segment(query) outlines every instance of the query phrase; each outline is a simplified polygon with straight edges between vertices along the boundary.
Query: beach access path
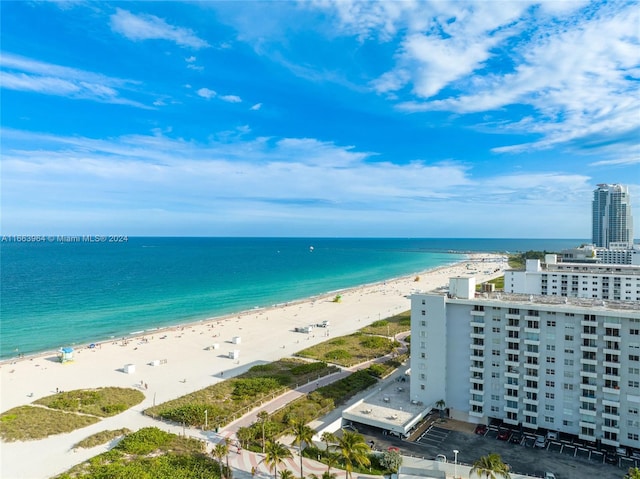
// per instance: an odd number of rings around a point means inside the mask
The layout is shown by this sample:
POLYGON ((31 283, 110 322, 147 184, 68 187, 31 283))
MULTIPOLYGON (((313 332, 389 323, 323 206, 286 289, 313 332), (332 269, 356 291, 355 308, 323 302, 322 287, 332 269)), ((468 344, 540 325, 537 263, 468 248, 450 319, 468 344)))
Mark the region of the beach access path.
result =
POLYGON ((501 276, 507 265, 504 255, 473 254, 465 261, 436 269, 340 292, 341 302, 332 302, 336 293, 263 309, 253 310, 234 315, 156 331, 140 337, 132 337, 99 343, 93 348, 76 348, 75 362, 60 364, 54 352, 16 361, 6 361, 0 364, 0 412, 61 391, 111 386, 140 388, 145 395, 143 402, 123 413, 82 429, 36 441, 0 443, 0 477, 10 479, 35 479, 51 477, 106 450, 107 446, 74 450, 73 445, 85 438, 100 431, 126 427, 133 430, 149 426, 155 426, 177 433, 187 433, 182 427, 164 424, 142 414, 146 408, 203 388, 239 374, 253 366, 293 355, 300 350, 333 337, 349 334, 373 322, 410 309, 410 294, 448 286, 449 278, 455 276, 474 276, 478 282, 501 276), (329 328, 316 328, 309 334, 296 332, 295 328, 325 322, 330 322, 329 328), (125 365, 134 365, 135 372, 128 374, 122 371, 125 365), (238 351, 237 359, 229 358, 232 351, 238 351))

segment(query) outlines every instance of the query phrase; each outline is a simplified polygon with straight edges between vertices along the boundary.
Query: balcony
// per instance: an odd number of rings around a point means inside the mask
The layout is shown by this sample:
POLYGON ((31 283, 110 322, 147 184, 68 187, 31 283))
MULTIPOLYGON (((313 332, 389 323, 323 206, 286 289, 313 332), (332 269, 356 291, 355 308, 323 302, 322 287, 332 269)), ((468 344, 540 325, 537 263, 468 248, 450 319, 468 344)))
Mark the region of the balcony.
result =
POLYGON ((603 378, 605 381, 611 381, 618 382, 620 381, 620 377, 619 374, 605 374, 604 373, 603 378))
POLYGON ((485 316, 485 312, 484 311, 472 310, 471 309, 470 313, 472 316, 477 317, 483 317, 485 316))
POLYGON ((594 327, 598 325, 597 320, 587 319, 583 319, 581 322, 581 326, 583 327, 587 326, 588 327, 594 327))
MULTIPOLYGON (((579 411, 580 414, 583 415, 591 416, 596 417, 597 413, 595 410, 591 410, 585 409, 580 408, 579 411)), ((581 423, 583 422, 581 421, 580 421, 581 423)))
POLYGON ((508 323, 505 327, 506 331, 513 331, 517 332, 520 330, 520 326, 518 325, 508 325, 508 323))
POLYGON ((597 346, 593 345, 588 345, 590 346, 585 345, 581 345, 580 347, 580 351, 584 353, 586 352, 589 353, 597 353, 597 346))
POLYGON ((580 360, 580 364, 585 365, 592 365, 597 366, 598 362, 597 359, 581 358, 580 360))
POLYGON ((505 317, 508 321, 509 319, 516 320, 520 320, 520 315, 518 314, 507 313, 506 315, 505 313, 505 317))
POLYGON ((473 327, 480 327, 480 328, 484 327, 484 318, 472 317, 470 322, 470 326, 473 327))
POLYGON ((622 324, 618 323, 605 322, 604 325, 605 329, 608 328, 612 329, 616 329, 620 330, 621 329, 621 325, 622 324))
POLYGON ((484 361, 484 355, 478 356, 472 354, 472 355, 469 356, 469 358, 471 362, 476 361, 484 361))
POLYGON ((583 391, 597 391, 597 386, 594 384, 580 384, 580 389, 583 391))
POLYGON ((485 417, 483 412, 478 412, 471 410, 468 412, 469 416, 481 418, 485 417))
POLYGON ((472 332, 469 336, 473 339, 485 339, 485 334, 483 331, 482 333, 478 332, 472 332))
POLYGON ((484 372, 484 368, 480 367, 472 366, 470 368, 471 373, 482 373, 484 372))
POLYGON ((620 394, 620 388, 618 387, 606 387, 606 386, 602 388, 602 392, 605 394, 607 394, 615 396, 619 396, 620 394))
POLYGON ((597 378, 597 374, 596 372, 588 371, 582 371, 581 369, 580 374, 580 376, 583 378, 597 378))
POLYGON ((581 332, 580 337, 582 340, 590 340, 595 341, 598 339, 598 335, 597 334, 582 333, 581 332))
POLYGON ((539 401, 536 399, 530 399, 525 397, 524 399, 523 397, 523 403, 525 404, 529 404, 537 406, 539 405, 539 401))

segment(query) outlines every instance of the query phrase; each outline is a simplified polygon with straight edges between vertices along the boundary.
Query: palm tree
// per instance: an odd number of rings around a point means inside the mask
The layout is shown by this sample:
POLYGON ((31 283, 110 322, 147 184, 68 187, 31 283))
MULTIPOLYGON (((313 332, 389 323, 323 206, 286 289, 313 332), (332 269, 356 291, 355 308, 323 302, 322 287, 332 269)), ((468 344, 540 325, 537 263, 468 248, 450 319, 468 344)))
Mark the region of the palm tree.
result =
POLYGON ((269 467, 269 468, 274 470, 274 479, 277 479, 277 468, 279 464, 283 463, 285 458, 292 457, 290 450, 285 446, 281 443, 276 441, 270 441, 266 444, 265 451, 266 449, 266 454, 263 460, 269 467))
POLYGON ((327 465, 327 469, 326 473, 331 474, 331 471, 330 473, 332 467, 338 464, 338 460, 340 456, 339 454, 333 453, 327 453, 325 456, 325 461, 327 465))
POLYGON ((444 398, 439 400, 434 403, 434 406, 440 410, 440 418, 444 418, 444 409, 446 405, 444 398))
POLYGON ((326 452, 328 453, 329 451, 330 443, 334 443, 337 442, 337 437, 332 433, 328 431, 326 431, 322 433, 321 439, 326 445, 326 452))
POLYGON ((302 454, 303 448, 303 443, 307 445, 311 444, 315 431, 305 423, 303 419, 298 419, 292 421, 293 432, 294 438, 293 444, 299 446, 299 450, 301 474, 300 478, 304 479, 303 468, 303 458, 302 454))
POLYGON ((283 470, 279 473, 280 479, 294 479, 294 476, 293 472, 287 469, 283 470))
POLYGON ((269 413, 263 410, 258 413, 257 416, 261 423, 262 427, 262 449, 263 455, 265 452, 265 424, 269 417, 269 413))
POLYGON ((640 479, 640 468, 636 467, 632 468, 629 468, 628 472, 624 477, 624 479, 640 479))
POLYGON ((506 479, 510 479, 509 468, 502 460, 499 454, 493 453, 486 456, 482 456, 478 460, 474 462, 472 469, 470 471, 470 475, 475 473, 478 477, 485 475, 486 479, 496 479, 499 477, 506 479))
POLYGON ((223 478, 222 467, 222 459, 226 456, 228 457, 229 448, 226 441, 223 443, 217 443, 214 447, 212 451, 212 455, 217 459, 219 467, 220 477, 223 478))
POLYGON ((339 440, 339 449, 345 464, 346 479, 350 479, 354 465, 362 466, 366 466, 370 465, 370 461, 369 456, 370 448, 361 434, 355 432, 343 430, 342 436, 339 440))

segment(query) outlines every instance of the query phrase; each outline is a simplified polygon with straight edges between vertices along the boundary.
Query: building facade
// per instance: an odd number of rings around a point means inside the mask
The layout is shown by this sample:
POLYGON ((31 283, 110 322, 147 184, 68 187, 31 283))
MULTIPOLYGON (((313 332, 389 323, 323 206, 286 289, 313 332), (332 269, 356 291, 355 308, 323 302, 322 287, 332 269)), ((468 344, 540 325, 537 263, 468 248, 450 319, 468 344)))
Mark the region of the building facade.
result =
POLYGON ((634 240, 633 231, 633 221, 629 193, 627 187, 619 184, 600 184, 594 191, 592 206, 592 240, 596 247, 609 248, 610 242, 620 242, 632 244, 634 240))
POLYGON ((588 263, 556 263, 556 255, 546 255, 544 264, 537 260, 527 260, 525 270, 505 270, 504 290, 508 293, 515 293, 539 295, 562 296, 607 300, 640 301, 640 266, 633 265, 588 263))
POLYGON ((527 428, 553 430, 575 435, 584 440, 615 446, 640 448, 640 303, 609 300, 604 306, 601 300, 497 293, 476 295, 474 278, 452 278, 449 294, 417 294, 412 296, 411 317, 411 333, 412 341, 410 394, 412 399, 428 405, 444 400, 452 418, 475 423, 486 423, 494 417, 510 424, 527 428))

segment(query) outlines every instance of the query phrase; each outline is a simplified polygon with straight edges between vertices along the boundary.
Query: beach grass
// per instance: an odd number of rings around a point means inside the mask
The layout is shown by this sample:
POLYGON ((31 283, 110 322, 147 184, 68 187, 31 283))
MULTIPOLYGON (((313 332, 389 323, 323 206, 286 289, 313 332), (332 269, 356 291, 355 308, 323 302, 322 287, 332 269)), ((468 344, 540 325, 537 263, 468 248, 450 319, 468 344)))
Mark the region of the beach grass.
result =
POLYGON ((99 418, 94 416, 77 414, 37 406, 25 405, 8 410, 0 415, 0 436, 5 442, 34 440, 41 439, 53 435, 69 432, 99 422, 99 418))
POLYGON ((206 455, 204 442, 193 438, 181 437, 177 435, 165 432, 157 428, 144 428, 127 435, 114 448, 72 468, 63 474, 56 476, 57 479, 140 478, 161 478, 200 479, 204 477, 215 479, 219 478, 218 465, 211 456, 206 455))
MULTIPOLYGON (((398 342, 387 337, 369 334, 359 331, 350 335, 344 336, 329 340, 309 348, 299 351, 296 355, 305 358, 326 361, 345 367, 350 367, 390 353, 396 348, 400 346, 398 342)), ((386 332, 386 324, 384 328, 386 332)))
POLYGON ((96 446, 105 444, 117 438, 130 433, 132 431, 127 428, 123 428, 116 430, 109 430, 101 431, 88 437, 77 443, 72 448, 91 448, 96 446))
POLYGON ((264 402, 274 398, 292 387, 306 383, 336 371, 337 367, 328 365, 322 361, 310 363, 299 359, 285 358, 278 361, 255 366, 238 376, 145 410, 145 414, 156 417, 191 426, 204 427, 208 425, 215 427, 222 426, 241 416, 264 402))
POLYGON ((109 417, 118 414, 143 401, 145 396, 141 391, 129 388, 110 387, 76 390, 62 392, 41 398, 33 403, 39 405, 54 409, 71 412, 76 412, 101 417, 109 417))
POLYGON ((382 336, 389 336, 393 337, 397 334, 410 331, 411 327, 411 312, 410 311, 405 311, 391 317, 375 321, 371 324, 360 329, 363 333, 382 336))

